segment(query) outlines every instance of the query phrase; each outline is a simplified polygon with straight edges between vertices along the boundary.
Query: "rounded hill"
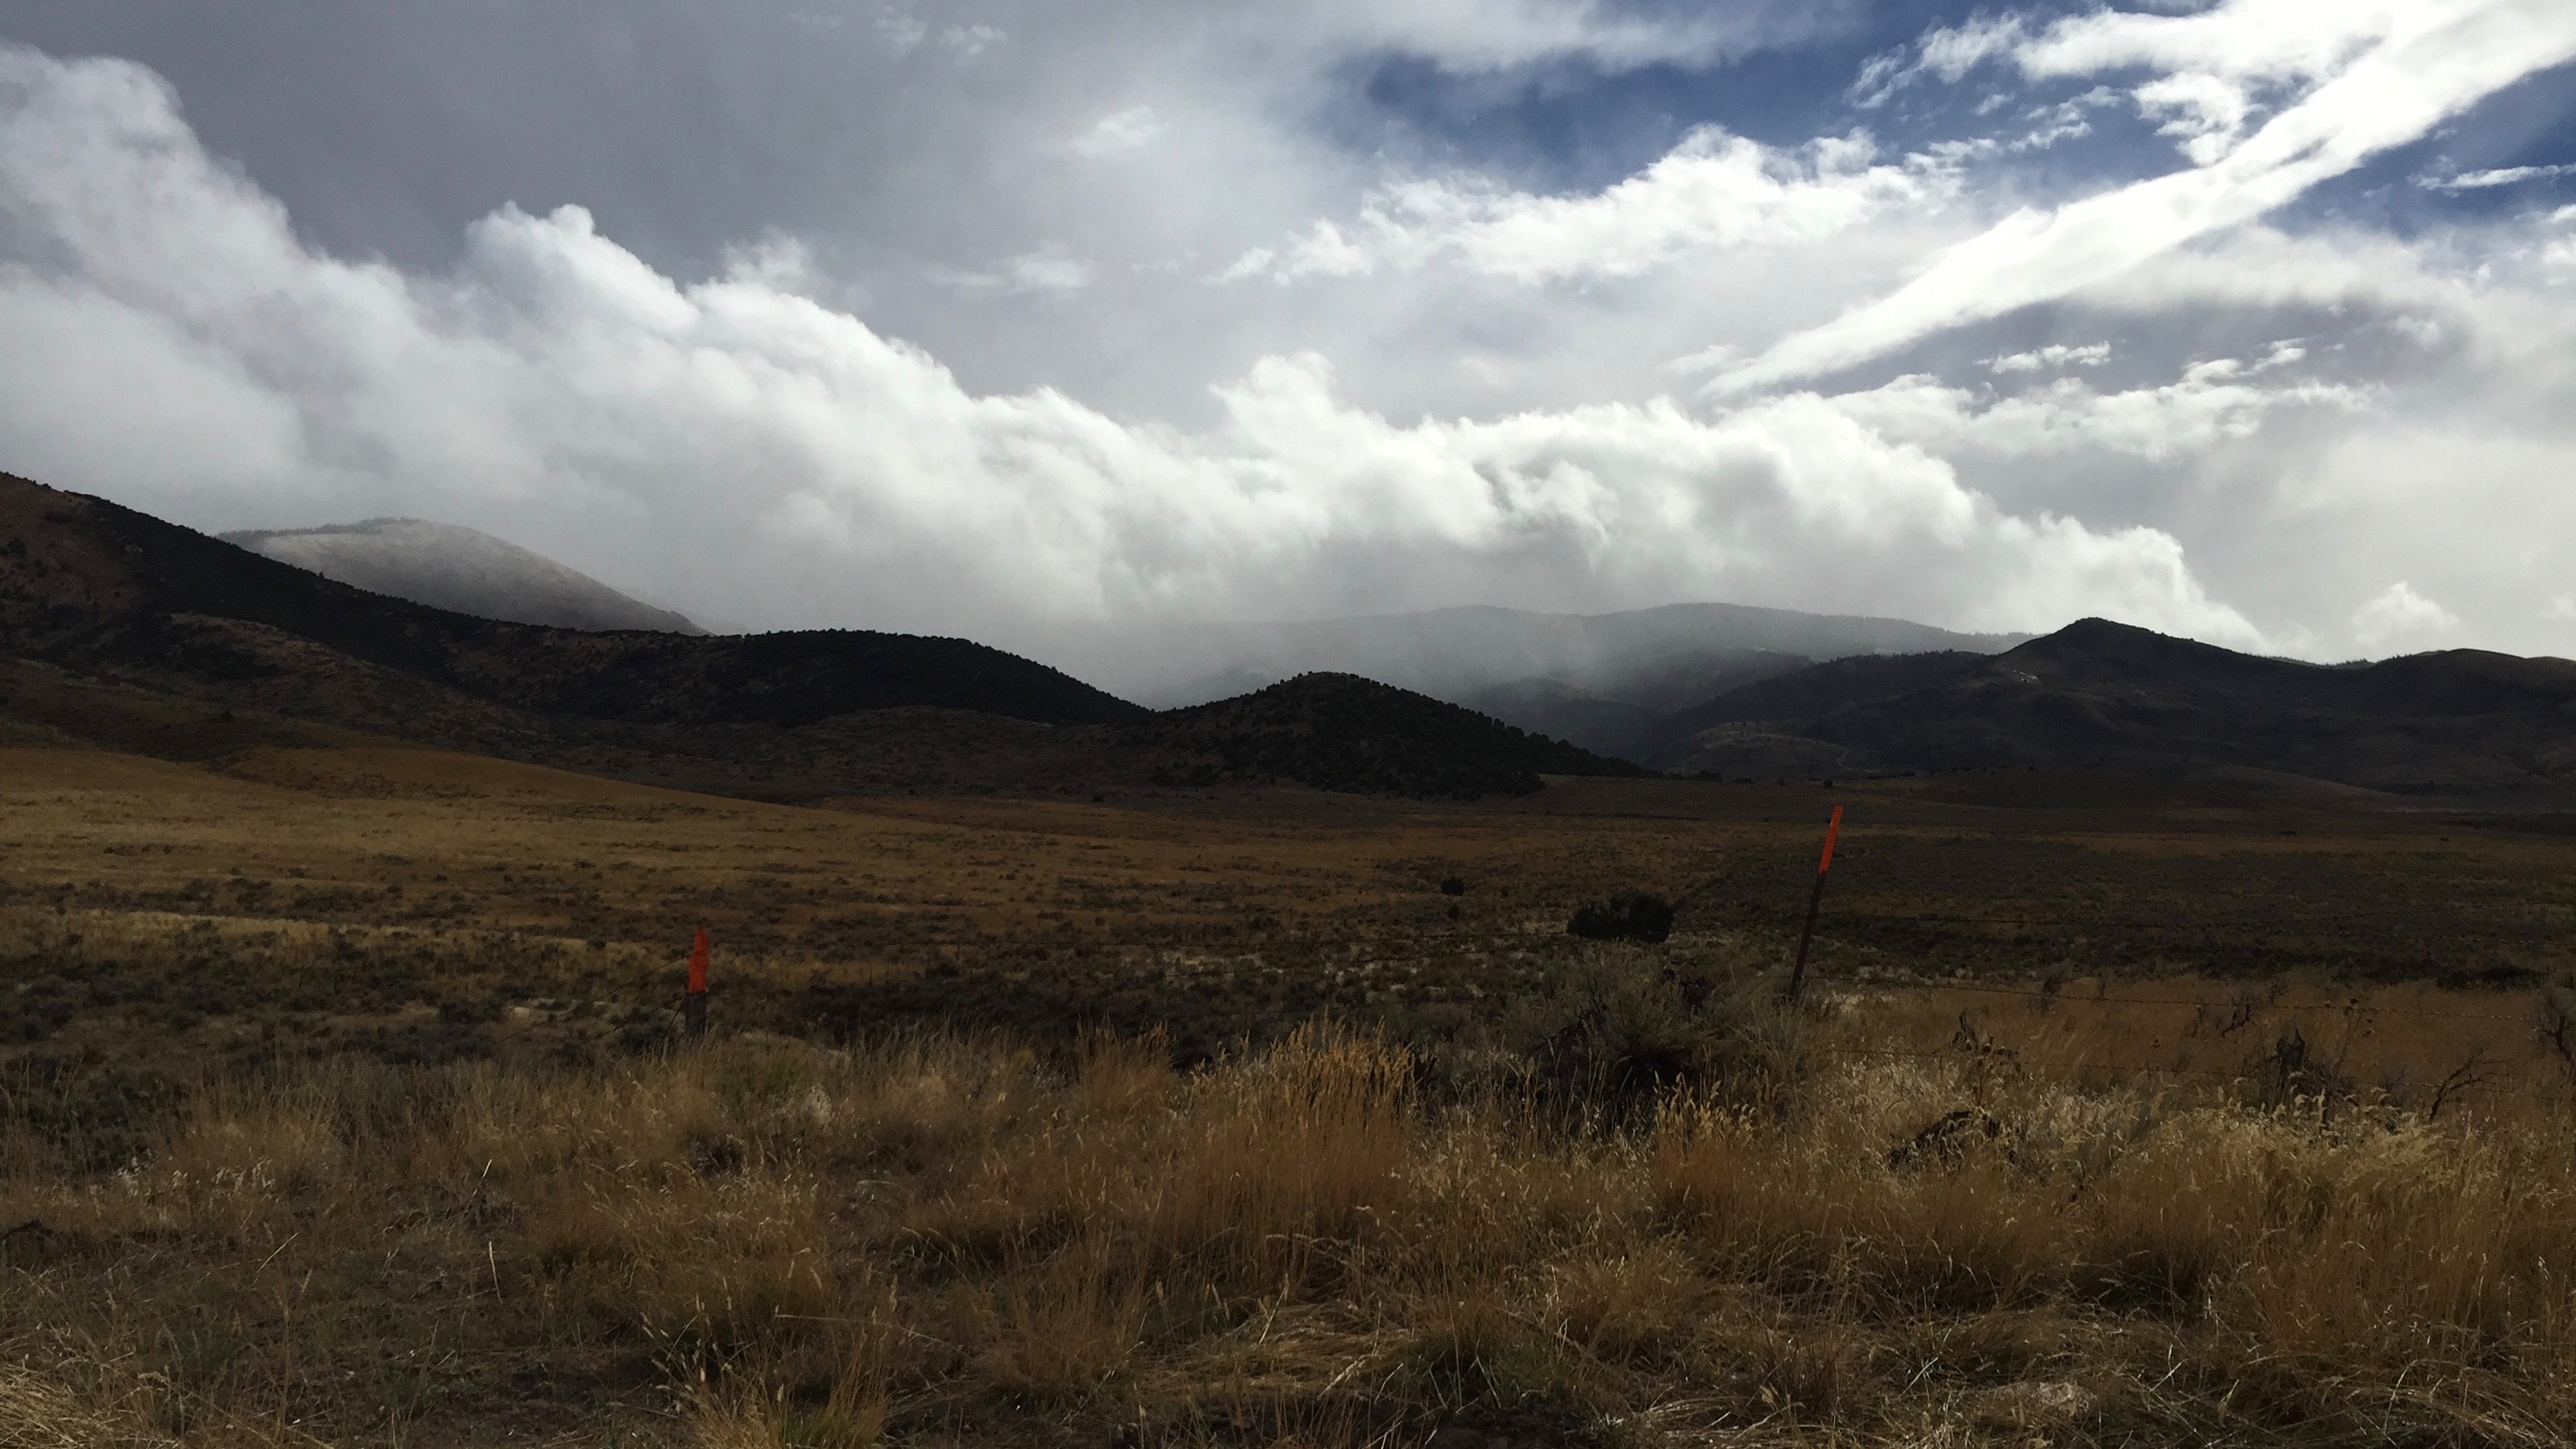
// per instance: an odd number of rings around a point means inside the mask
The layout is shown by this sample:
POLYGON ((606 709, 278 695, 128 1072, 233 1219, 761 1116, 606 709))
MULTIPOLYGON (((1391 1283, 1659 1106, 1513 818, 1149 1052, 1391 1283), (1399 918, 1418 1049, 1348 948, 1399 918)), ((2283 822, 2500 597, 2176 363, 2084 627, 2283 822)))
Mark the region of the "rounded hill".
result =
POLYGON ((1516 728, 1476 712, 1354 675, 1312 672, 1233 699, 1168 712, 1125 730, 1125 742, 1149 752, 1158 778, 1173 784, 1291 781, 1325 790, 1455 798, 1535 792, 1544 774, 1642 776, 1649 771, 1516 728))

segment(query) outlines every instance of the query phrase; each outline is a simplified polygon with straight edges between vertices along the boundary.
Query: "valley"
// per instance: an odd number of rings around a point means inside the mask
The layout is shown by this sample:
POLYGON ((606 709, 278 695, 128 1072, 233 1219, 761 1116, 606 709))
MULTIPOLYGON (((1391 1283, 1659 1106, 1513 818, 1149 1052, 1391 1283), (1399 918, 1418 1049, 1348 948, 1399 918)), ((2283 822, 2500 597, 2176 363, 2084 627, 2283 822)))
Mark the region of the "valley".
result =
MULTIPOLYGON (((1168 1030, 1202 1059, 1325 1012, 1361 1020, 1435 1010, 1534 979, 1575 949, 1564 924, 1579 904, 1633 888, 1677 902, 1679 937, 1785 959, 1828 803, 1849 809, 1816 954, 1823 979, 1849 984, 2189 977, 2251 984, 2290 979, 2527 990, 2576 962, 2576 839, 2565 816, 2341 811, 2211 787, 2153 786, 2102 775, 1995 772, 1823 786, 1556 778, 1535 796, 1477 803, 1417 802, 1306 791, 1138 789, 1081 801, 879 795, 792 807, 679 792, 381 741, 327 748, 250 748, 201 766, 77 748, 7 750, 7 906, 23 923, 57 918, 93 971, 124 972, 107 947, 149 922, 215 934, 238 959, 215 974, 241 1008, 201 1027, 206 1042, 277 1041, 262 1013, 339 990, 295 979, 315 950, 413 963, 393 978, 398 1012, 498 1023, 532 997, 613 1002, 633 1022, 670 1005, 674 943, 705 923, 720 942, 737 1020, 779 1030, 853 1030, 943 1024, 1067 1033, 1089 1025, 1168 1030), (435 964, 457 951, 496 964, 465 976, 435 964)), ((168 1053, 152 1011, 108 1011, 92 1035, 168 1053)), ((54 999, 24 979, 40 958, 30 936, 21 959, 20 1003, 54 999)), ((480 1025, 427 1056, 492 1051, 480 1025)))

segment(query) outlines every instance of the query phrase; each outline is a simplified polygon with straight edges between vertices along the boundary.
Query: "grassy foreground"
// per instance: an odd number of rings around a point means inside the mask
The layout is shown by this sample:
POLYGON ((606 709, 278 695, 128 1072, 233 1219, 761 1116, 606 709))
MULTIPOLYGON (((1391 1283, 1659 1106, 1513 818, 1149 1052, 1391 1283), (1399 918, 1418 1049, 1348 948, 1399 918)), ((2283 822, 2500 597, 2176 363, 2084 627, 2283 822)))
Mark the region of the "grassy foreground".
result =
POLYGON ((1750 979, 1703 1002, 1684 1044, 1698 1087, 1657 1093, 1620 1073, 1615 998, 1654 990, 1644 959, 1608 952, 1591 967, 1612 1007, 1564 1018, 1553 1058, 1449 1045, 1427 1052, 1319 1026, 1202 1071, 1175 1075, 1162 1042, 1097 1037, 1069 1056, 935 1034, 847 1050, 762 1038, 592 1065, 383 1066, 342 1057, 205 1082, 151 1148, 118 1170, 82 1171, 19 1100, 0 1148, 0 1445, 559 1442, 739 1446, 907 1444, 2551 1444, 2576 1417, 2576 1171, 2566 1110, 2527 1093, 2470 1112, 2239 1080, 2188 1089, 2054 1076, 1987 1049, 1873 1060, 1815 1049, 1862 1005, 1786 1014, 1750 979))
POLYGON ((372 744, 239 752, 202 767, 64 747, 0 749, 0 1445, 1143 1446, 2561 1444, 2576 1421, 2576 1116, 2576 837, 2550 818, 2332 811, 2239 792, 2016 773, 1856 786, 1804 1011, 1775 1004, 1828 800, 1811 787, 1574 780, 1506 806, 1183 792, 1111 802, 887 797, 797 810, 372 744), (1633 886, 1682 903, 1674 937, 1658 947, 1587 946, 1565 930, 1580 905, 1633 886), (671 1039, 680 956, 697 921, 716 930, 720 1036, 692 1049, 671 1039))

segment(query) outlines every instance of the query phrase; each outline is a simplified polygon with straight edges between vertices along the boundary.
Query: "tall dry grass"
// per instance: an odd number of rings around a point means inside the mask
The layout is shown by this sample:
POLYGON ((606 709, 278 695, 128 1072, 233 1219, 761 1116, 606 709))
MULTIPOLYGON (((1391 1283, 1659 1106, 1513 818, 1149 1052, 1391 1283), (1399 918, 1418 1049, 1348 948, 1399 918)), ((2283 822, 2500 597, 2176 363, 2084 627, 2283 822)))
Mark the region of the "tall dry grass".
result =
POLYGON ((747 1039, 613 1067, 395 1069, 346 1061, 216 1083, 137 1161, 97 1174, 31 1150, 0 1158, 0 1227, 36 1222, 0 1243, 0 1444, 478 1442, 510 1433, 743 1446, 909 1443, 1753 1443, 2187 1442, 2548 1445, 2576 1420, 2576 1129, 2555 1103, 2448 1111, 2047 1075, 1976 1053, 1871 1060, 1809 1049, 1848 1020, 1716 993, 1703 1071, 1631 1112, 1567 1112, 1536 1068, 1462 1091, 1399 1044, 1318 1026, 1200 1073, 1176 1073, 1158 1042, 1095 1038, 1061 1061, 995 1044, 928 1037, 853 1051, 747 1039))

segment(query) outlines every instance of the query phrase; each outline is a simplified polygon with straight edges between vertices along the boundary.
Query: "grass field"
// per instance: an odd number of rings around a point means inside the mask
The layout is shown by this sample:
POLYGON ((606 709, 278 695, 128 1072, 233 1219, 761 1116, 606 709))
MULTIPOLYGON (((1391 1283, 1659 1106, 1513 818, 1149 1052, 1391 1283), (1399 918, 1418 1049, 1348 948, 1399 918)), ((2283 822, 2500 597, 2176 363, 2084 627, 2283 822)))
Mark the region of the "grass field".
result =
POLYGON ((1963 775, 1826 787, 1573 780, 1509 804, 1405 804, 1301 793, 1143 792, 1093 800, 878 798, 796 809, 649 789, 431 750, 247 748, 207 767, 65 748, 0 753, 0 1444, 1382 1444, 2557 1443, 2576 1416, 2576 1118, 2570 1118, 2576 838, 2557 817, 2354 808, 2259 781, 2188 788, 2074 775, 1963 775), (1563 929, 1575 905, 1632 887, 1681 903, 1675 937, 1658 946, 1579 943, 1563 929), (1777 1002, 1828 803, 1848 806, 1805 1003, 1777 1002), (713 1038, 677 1041, 681 956, 702 922, 717 942, 713 1038))

